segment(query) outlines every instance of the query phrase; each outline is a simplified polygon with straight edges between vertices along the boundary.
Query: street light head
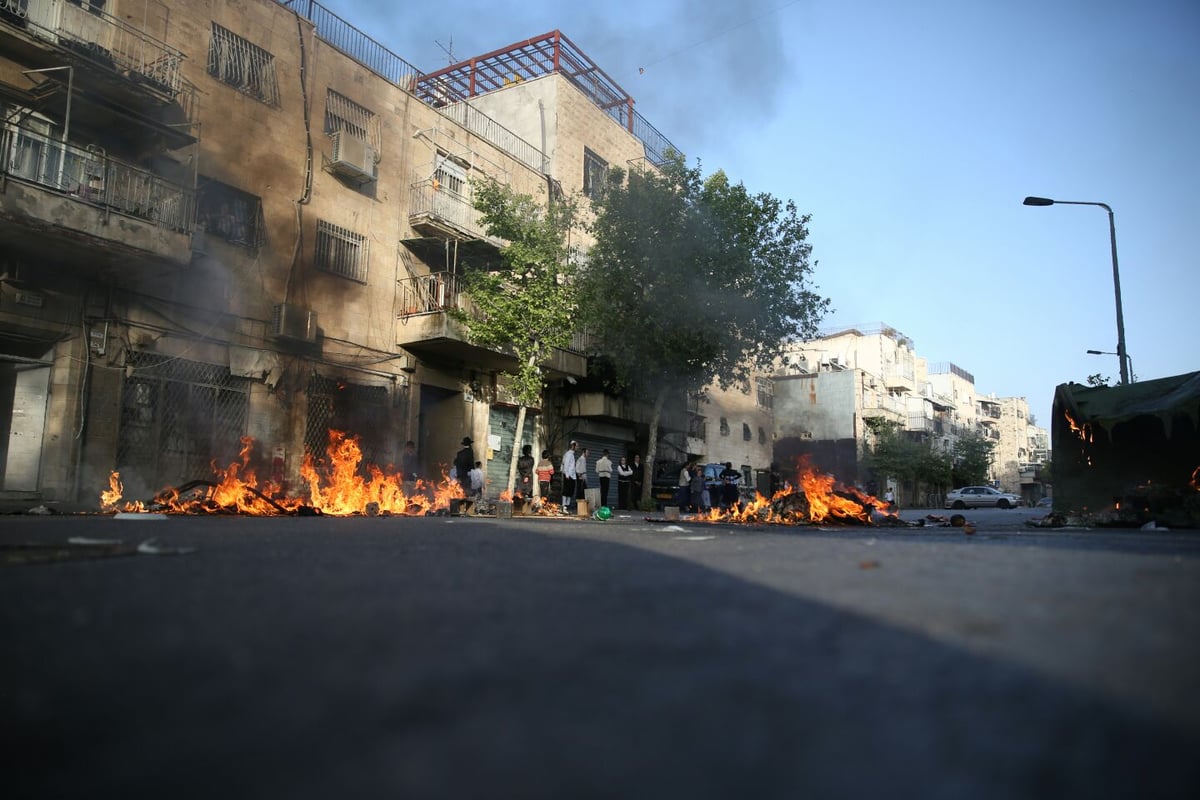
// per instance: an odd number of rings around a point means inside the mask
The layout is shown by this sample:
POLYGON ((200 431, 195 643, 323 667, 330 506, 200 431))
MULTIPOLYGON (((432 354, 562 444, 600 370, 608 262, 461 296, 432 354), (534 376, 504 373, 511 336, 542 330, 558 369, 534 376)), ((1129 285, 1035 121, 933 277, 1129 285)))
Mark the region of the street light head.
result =
POLYGON ((1047 206, 1052 205, 1056 202, 1051 199, 1047 198, 1031 196, 1027 196, 1022 203, 1027 206, 1047 206))
POLYGON ((1088 354, 1105 355, 1113 354, 1107 352, 1098 350, 1089 349, 1085 352, 1088 354))

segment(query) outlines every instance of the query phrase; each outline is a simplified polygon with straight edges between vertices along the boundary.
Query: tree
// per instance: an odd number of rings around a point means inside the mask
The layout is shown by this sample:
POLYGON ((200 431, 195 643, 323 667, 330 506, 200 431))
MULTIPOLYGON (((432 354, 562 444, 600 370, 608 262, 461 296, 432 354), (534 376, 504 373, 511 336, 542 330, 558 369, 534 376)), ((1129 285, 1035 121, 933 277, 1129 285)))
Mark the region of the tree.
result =
POLYGON ((807 215, 800 216, 793 201, 783 202, 766 193, 753 195, 719 171, 702 180, 699 166, 690 168, 674 153, 659 170, 611 171, 607 186, 594 201, 593 246, 578 279, 581 312, 600 349, 611 361, 621 384, 653 399, 643 486, 652 486, 659 422, 669 393, 696 391, 715 380, 725 387, 748 379, 751 369, 769 367, 788 343, 812 336, 829 302, 804 287, 810 272, 807 215))
POLYGON ((952 463, 948 454, 936 452, 929 441, 920 442, 909 439, 904 434, 900 423, 880 417, 868 417, 863 420, 866 427, 873 434, 874 444, 869 448, 864 447, 863 466, 881 477, 892 477, 911 483, 915 497, 919 497, 918 483, 933 484, 940 488, 948 485, 951 475, 952 463))
POLYGON ((488 234, 509 242, 500 249, 501 268, 467 270, 463 277, 463 289, 475 307, 473 311, 450 311, 465 327, 470 342, 513 355, 516 367, 503 373, 519 407, 513 449, 506 488, 512 492, 527 409, 539 402, 545 385, 544 365, 554 348, 566 348, 570 343, 576 306, 574 292, 570 287, 574 269, 568 237, 576 222, 575 203, 559 198, 542 207, 533 197, 520 194, 488 177, 473 184, 475 208, 481 212, 481 222, 488 234))
POLYGON ((986 482, 996 443, 977 433, 962 435, 955 443, 953 477, 955 485, 959 486, 979 484, 986 482))

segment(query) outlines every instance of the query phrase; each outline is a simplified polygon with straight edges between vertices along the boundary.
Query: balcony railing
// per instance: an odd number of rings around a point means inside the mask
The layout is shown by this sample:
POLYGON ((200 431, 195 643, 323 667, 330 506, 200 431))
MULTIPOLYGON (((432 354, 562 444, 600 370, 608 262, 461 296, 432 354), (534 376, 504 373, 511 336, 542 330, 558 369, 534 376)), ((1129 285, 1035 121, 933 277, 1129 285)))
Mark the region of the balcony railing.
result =
POLYGON ((37 132, 22 128, 7 128, 0 134, 1 171, 9 177, 26 181, 63 193, 77 200, 115 212, 146 220, 158 226, 179 232, 190 232, 193 226, 195 202, 194 192, 140 168, 107 156, 102 151, 64 143, 37 132))
POLYGON ((433 178, 416 182, 410 186, 410 205, 409 209, 410 221, 425 217, 438 227, 445 228, 470 238, 486 239, 493 241, 486 236, 481 220, 481 214, 466 197, 437 183, 433 178))
MULTIPOLYGON (((444 313, 453 309, 476 315, 481 313, 461 290, 461 276, 444 271, 400 280, 400 294, 399 317, 404 318, 425 314, 444 313)), ((564 350, 577 354, 583 354, 593 349, 594 341, 588 331, 578 331, 572 334, 571 342, 564 350)))
MULTIPOLYGON (((86 10, 80 5, 56 0, 28 0, 25 15, 27 29, 35 35, 64 47, 131 80, 175 98, 180 94, 183 53, 119 18, 90 7, 86 10)), ((10 7, 13 0, 3 0, 10 7)), ((17 3, 18 8, 27 4, 17 3)))

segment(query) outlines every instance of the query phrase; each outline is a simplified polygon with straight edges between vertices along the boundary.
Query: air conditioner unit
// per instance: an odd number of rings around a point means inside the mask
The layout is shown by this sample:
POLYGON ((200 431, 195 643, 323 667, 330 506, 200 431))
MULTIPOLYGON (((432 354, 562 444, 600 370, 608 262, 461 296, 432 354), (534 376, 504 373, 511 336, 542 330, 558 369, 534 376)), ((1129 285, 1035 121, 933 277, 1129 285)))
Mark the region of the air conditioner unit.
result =
POLYGON ((317 312, 296 305, 284 303, 274 306, 272 329, 272 334, 274 338, 309 343, 316 343, 318 334, 317 312))
POLYGON ((345 131, 337 131, 331 134, 332 144, 332 154, 329 169, 336 174, 347 179, 364 182, 377 180, 376 153, 371 145, 345 131))

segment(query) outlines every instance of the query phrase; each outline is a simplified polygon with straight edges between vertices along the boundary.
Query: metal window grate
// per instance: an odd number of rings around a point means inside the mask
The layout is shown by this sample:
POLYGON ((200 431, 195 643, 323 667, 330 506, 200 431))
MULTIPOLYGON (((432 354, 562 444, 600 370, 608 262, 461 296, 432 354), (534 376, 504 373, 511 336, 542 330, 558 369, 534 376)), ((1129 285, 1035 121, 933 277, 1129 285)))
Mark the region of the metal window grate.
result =
POLYGON ((269 105, 276 106, 280 104, 273 55, 267 51, 213 22, 208 61, 208 74, 269 105))
POLYGON ((597 198, 605 185, 608 166, 607 162, 585 147, 584 152, 583 194, 590 198, 597 198))
POLYGON ((212 462, 223 468, 237 459, 246 425, 249 405, 249 381, 231 376, 227 367, 131 350, 125 364, 133 370, 124 383, 117 451, 118 466, 123 470, 131 468, 160 488, 195 479, 212 477, 212 462))
POLYGON ((356 281, 365 283, 367 278, 368 251, 368 241, 366 237, 319 219, 317 230, 314 263, 317 268, 356 281))
POLYGON ((341 130, 369 144, 377 154, 381 151, 382 142, 378 118, 371 110, 360 105, 332 89, 327 90, 325 117, 325 134, 332 134, 341 130))
POLYGON ((305 452, 321 462, 326 459, 330 429, 358 437, 363 457, 360 469, 370 465, 385 467, 395 461, 388 443, 391 438, 391 419, 388 389, 380 386, 369 386, 313 375, 308 382, 308 408, 305 437, 305 452))

